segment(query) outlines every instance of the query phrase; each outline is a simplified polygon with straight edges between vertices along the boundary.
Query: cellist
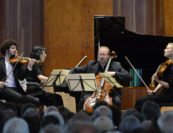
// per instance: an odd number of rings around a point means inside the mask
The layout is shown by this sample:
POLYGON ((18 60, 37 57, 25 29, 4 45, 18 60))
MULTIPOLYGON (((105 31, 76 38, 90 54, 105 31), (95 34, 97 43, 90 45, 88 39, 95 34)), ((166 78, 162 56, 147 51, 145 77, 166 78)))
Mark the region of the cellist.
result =
MULTIPOLYGON (((110 57, 110 49, 106 46, 101 46, 98 51, 98 61, 89 61, 88 64, 83 66, 72 69, 70 73, 94 73, 96 75, 100 73, 100 72, 104 72, 107 64, 110 57)), ((107 72, 105 73, 112 76, 122 85, 127 84, 132 78, 128 71, 126 70, 122 67, 120 62, 114 61, 112 60, 109 67, 107 72)), ((120 96, 121 94, 120 90, 113 90, 111 95, 113 95, 113 97, 112 99, 114 104, 119 105, 121 104, 120 96)))

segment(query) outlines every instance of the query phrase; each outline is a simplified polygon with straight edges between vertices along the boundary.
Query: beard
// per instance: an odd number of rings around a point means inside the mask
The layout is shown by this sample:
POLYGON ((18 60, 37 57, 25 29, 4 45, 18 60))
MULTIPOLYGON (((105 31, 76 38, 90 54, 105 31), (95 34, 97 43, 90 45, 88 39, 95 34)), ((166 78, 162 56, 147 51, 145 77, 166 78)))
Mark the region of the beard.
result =
POLYGON ((10 54, 9 56, 10 60, 11 58, 15 58, 17 56, 14 54, 10 54))

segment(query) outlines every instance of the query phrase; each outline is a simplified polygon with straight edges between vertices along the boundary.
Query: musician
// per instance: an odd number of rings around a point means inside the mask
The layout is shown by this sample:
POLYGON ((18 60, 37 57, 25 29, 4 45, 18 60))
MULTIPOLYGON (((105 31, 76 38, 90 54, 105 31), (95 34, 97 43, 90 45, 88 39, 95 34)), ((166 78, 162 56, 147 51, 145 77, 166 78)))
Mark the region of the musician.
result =
POLYGON ((159 66, 158 70, 156 72, 152 77, 152 83, 154 80, 156 84, 157 82, 157 85, 153 91, 148 89, 147 91, 149 95, 148 95, 137 100, 135 106, 140 112, 141 110, 141 108, 144 102, 148 100, 151 100, 159 104, 164 103, 173 103, 173 43, 168 43, 168 44, 164 50, 164 56, 168 58, 168 60, 159 66))
POLYGON ((27 86, 27 90, 26 92, 31 95, 35 97, 39 98, 41 103, 47 106, 49 106, 53 105, 57 107, 58 106, 63 105, 63 101, 61 96, 58 94, 49 93, 43 90, 43 87, 40 85, 44 85, 48 78, 42 74, 41 67, 43 63, 44 62, 47 55, 46 56, 45 48, 40 46, 37 46, 33 47, 30 58, 35 59, 37 62, 33 65, 32 70, 28 70, 27 74, 26 75, 27 86))
POLYGON ((11 64, 10 59, 13 55, 13 57, 17 55, 17 42, 13 40, 10 39, 5 41, 1 44, 1 48, 0 50, 2 55, 3 55, 0 59, 0 99, 4 99, 8 101, 19 103, 32 103, 38 105, 39 105, 39 99, 31 96, 29 95, 24 95, 26 94, 21 86, 19 82, 19 80, 23 80, 28 69, 32 69, 33 63, 34 65, 34 60, 29 60, 28 64, 24 65, 19 63, 20 62, 15 62, 15 64, 11 64))
MULTIPOLYGON (((100 73, 100 72, 104 72, 107 64, 110 57, 110 50, 109 48, 105 46, 101 46, 99 49, 98 54, 98 61, 89 61, 87 65, 80 67, 75 68, 69 73, 94 73, 96 75, 100 73)), ((122 85, 127 84, 132 78, 128 71, 127 71, 121 66, 120 62, 112 61, 111 61, 107 74, 111 75, 112 76, 122 85)), ((117 89, 113 89, 113 103, 117 105, 120 105, 121 101, 120 99, 121 91, 117 89)))

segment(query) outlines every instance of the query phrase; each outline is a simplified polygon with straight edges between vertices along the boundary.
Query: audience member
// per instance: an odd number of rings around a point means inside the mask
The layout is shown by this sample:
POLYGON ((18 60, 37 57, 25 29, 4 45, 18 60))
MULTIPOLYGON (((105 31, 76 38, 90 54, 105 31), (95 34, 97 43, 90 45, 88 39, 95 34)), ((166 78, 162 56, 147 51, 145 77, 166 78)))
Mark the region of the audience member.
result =
POLYGON ((13 118, 7 121, 4 126, 3 131, 2 133, 29 133, 29 128, 27 122, 21 118, 14 117, 16 118, 13 118))
POLYGON ((173 133, 173 111, 166 111, 168 112, 164 112, 161 116, 162 117, 159 117, 158 121, 158 125, 162 133, 173 133))

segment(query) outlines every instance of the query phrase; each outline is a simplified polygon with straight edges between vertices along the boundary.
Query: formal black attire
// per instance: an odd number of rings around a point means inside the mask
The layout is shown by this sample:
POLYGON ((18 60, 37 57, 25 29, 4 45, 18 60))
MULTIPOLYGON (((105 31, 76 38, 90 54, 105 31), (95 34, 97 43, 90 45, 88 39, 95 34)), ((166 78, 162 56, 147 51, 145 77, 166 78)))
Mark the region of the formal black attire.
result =
MULTIPOLYGON (((6 86, 0 90, 0 99, 5 99, 5 100, 17 103, 32 103, 38 105, 39 105, 39 99, 29 95, 26 95, 26 94, 21 86, 19 82, 19 80, 23 80, 25 77, 27 71, 27 67, 25 65, 17 64, 13 71, 11 72, 14 74, 14 78, 16 85, 16 87, 6 87, 6 86)), ((2 57, 0 59, 0 81, 4 81, 5 82, 7 78, 8 75, 7 75, 5 63, 5 59, 6 58, 2 57)), ((15 66, 14 64, 13 67, 15 66)))
POLYGON ((163 71, 161 78, 160 76, 160 80, 167 82, 169 84, 169 88, 165 88, 160 91, 159 92, 159 93, 148 95, 137 100, 135 105, 136 109, 139 109, 137 110, 141 111, 142 106, 145 101, 150 100, 151 100, 159 104, 160 105, 164 103, 173 103, 173 64, 172 64, 168 66, 164 72, 163 71))
MULTIPOLYGON (((130 74, 121 66, 120 62, 112 61, 111 61, 108 71, 111 71, 116 73, 114 77, 118 83, 119 82, 122 85, 127 85, 130 80, 132 80, 132 78, 130 74)), ((87 65, 80 67, 75 68, 70 71, 70 73, 94 73, 96 75, 100 73, 100 72, 104 72, 105 70, 106 64, 103 69, 98 61, 89 61, 87 65)), ((116 89, 112 89, 112 94, 109 94, 113 97, 112 100, 113 98, 113 103, 117 105, 120 105, 121 104, 121 100, 120 98, 121 94, 121 90, 117 88, 116 89)), ((76 105, 77 103, 80 107, 80 99, 78 98, 76 98, 76 105)))
POLYGON ((34 64, 33 67, 33 68, 30 72, 29 69, 26 76, 27 86, 27 94, 29 94, 35 97, 39 98, 41 103, 47 106, 52 106, 50 105, 58 106, 63 105, 63 101, 61 96, 58 94, 51 93, 44 91, 41 85, 40 86, 40 81, 37 77, 38 75, 42 75, 41 68, 42 67, 38 64, 34 64))

